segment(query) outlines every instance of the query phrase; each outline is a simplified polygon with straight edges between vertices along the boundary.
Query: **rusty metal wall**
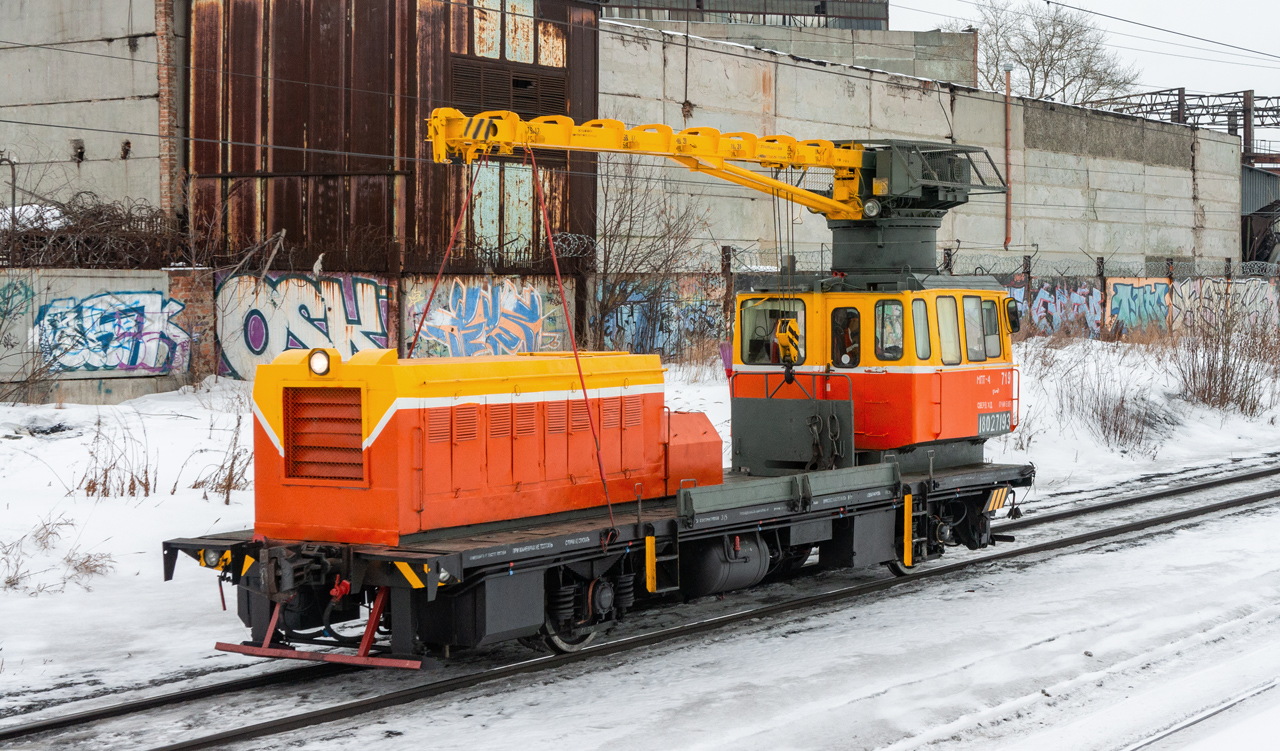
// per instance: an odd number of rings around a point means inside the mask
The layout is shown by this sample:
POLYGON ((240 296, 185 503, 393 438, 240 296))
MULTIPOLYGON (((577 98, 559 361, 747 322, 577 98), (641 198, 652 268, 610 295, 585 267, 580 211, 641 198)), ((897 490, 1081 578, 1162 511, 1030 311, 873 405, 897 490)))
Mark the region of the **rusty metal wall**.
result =
MULTIPOLYGON (((272 264, 277 269, 311 269, 319 255, 325 270, 377 272, 434 271, 438 266, 469 181, 465 167, 430 164, 423 121, 435 106, 454 106, 467 111, 498 102, 527 116, 569 114, 579 121, 596 117, 597 82, 596 7, 557 0, 477 0, 470 6, 445 0, 193 0, 190 18, 190 86, 189 215, 196 230, 222 238, 223 262, 236 264, 245 250, 283 233, 284 241, 272 264)), ((488 200, 502 202, 497 213, 486 203, 469 212, 451 272, 525 273, 543 270, 541 222, 536 220, 531 181, 518 160, 476 178, 491 182, 488 200), (527 238, 523 248, 513 247, 512 238, 527 238)), ((594 235, 594 160, 540 155, 554 231, 594 235)))

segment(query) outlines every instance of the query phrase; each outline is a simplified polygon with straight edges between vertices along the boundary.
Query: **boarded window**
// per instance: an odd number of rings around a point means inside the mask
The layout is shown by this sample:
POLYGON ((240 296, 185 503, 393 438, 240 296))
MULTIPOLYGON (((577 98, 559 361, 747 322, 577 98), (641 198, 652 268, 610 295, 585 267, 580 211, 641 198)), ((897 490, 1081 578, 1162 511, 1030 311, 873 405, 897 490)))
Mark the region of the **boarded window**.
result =
POLYGON ((474 47, 473 52, 476 56, 496 59, 501 56, 501 48, 502 0, 472 0, 475 7, 473 18, 474 28, 474 47))
POLYGON ((936 306, 940 339, 941 357, 944 365, 958 365, 961 361, 961 357, 958 312, 956 301, 953 297, 945 296, 937 299, 936 306))
POLYGON ((515 62, 530 63, 534 62, 534 0, 506 0, 506 14, 505 59, 515 62))

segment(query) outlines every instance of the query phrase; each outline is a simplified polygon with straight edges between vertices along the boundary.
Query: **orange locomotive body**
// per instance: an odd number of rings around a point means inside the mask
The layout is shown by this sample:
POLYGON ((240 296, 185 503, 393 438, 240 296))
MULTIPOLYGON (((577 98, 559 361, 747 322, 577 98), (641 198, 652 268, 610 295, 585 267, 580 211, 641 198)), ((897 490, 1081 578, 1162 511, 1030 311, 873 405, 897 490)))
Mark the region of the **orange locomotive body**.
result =
POLYGON ((769 293, 740 295, 732 381, 734 398, 851 401, 853 409, 854 447, 860 453, 859 464, 879 460, 885 452, 909 452, 915 447, 991 437, 1016 428, 1018 410, 1017 371, 1011 356, 1007 295, 1002 291, 979 289, 905 291, 769 293), (781 352, 775 332, 779 321, 794 320, 797 337, 791 384, 784 382, 781 352))
POLYGON ((293 349, 258 369, 254 390, 256 457, 256 533, 272 538, 395 545, 405 536, 430 530, 533 517, 603 505, 593 423, 612 500, 631 501, 673 495, 681 484, 712 485, 722 482, 721 438, 701 413, 667 413, 663 403, 663 373, 658 356, 592 352, 581 359, 589 398, 584 401, 572 355, 552 354, 488 357, 397 360, 395 351, 364 351, 341 363, 337 351, 328 351, 330 365, 322 375, 307 366, 308 351, 293 349))

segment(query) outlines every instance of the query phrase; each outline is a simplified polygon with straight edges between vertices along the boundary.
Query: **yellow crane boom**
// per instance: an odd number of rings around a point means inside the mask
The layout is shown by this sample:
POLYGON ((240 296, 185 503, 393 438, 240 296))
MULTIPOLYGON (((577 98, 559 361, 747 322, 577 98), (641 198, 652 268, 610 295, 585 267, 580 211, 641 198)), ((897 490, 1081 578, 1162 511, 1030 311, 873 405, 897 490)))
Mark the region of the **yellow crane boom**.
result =
POLYGON ((548 116, 526 121, 510 111, 489 111, 470 117, 453 108, 436 108, 427 120, 434 161, 443 163, 459 158, 467 164, 487 153, 512 154, 517 147, 565 151, 620 153, 665 157, 695 171, 795 202, 834 220, 863 220, 863 202, 859 195, 865 156, 871 156, 860 143, 836 144, 826 139, 800 140, 784 135, 759 136, 742 132, 724 133, 708 127, 688 128, 678 132, 663 124, 643 125, 628 129, 620 120, 596 119, 577 125, 567 116, 548 116), (729 163, 740 162, 772 169, 801 169, 822 168, 835 170, 831 197, 729 163))

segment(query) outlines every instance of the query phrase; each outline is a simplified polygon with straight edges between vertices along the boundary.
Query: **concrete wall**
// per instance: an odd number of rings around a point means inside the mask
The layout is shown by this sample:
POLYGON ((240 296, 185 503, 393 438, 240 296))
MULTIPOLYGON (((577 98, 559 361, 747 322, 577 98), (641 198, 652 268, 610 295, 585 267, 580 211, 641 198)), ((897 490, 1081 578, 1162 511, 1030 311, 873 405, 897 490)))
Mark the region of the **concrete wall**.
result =
POLYGON ((396 347, 395 315, 392 310, 394 288, 386 277, 367 274, 327 274, 317 277, 310 274, 273 272, 263 276, 253 273, 219 274, 215 291, 217 343, 219 358, 219 374, 242 379, 252 379, 255 365, 270 362, 286 349, 336 347, 344 358, 364 349, 396 347))
MULTIPOLYGON (((687 31, 691 36, 749 46, 824 62, 858 66, 877 70, 976 87, 977 77, 975 34, 934 31, 859 30, 736 23, 685 23, 681 21, 661 21, 621 19, 625 23, 660 30, 683 33, 687 31)), ((604 15, 610 17, 610 7, 605 5, 604 15)))
POLYGON ((168 271, 7 269, 0 272, 0 383, 32 378, 33 384, 20 398, 31 401, 64 401, 112 403, 149 393, 171 390, 211 371, 212 315, 212 292, 207 273, 189 270, 168 271))
POLYGON ((19 176, 20 201, 37 202, 42 198, 63 199, 78 191, 91 191, 111 200, 130 198, 161 205, 161 144, 158 138, 98 131, 104 129, 156 135, 160 127, 159 39, 156 33, 156 7, 153 0, 105 0, 89 3, 78 0, 8 0, 0 4, 0 26, 8 43, 49 46, 0 49, 0 119, 67 126, 58 128, 0 123, 0 150, 21 164, 19 176), (73 141, 83 141, 84 161, 73 160, 73 141))
MULTIPOLYGON (((563 305, 555 278, 534 276, 447 276, 442 278, 413 351, 409 351, 435 281, 434 276, 410 276, 401 280, 403 317, 401 350, 409 356, 476 356, 566 350, 570 347, 563 305)), ((569 311, 574 310, 574 281, 568 278, 564 283, 569 311)))
MULTIPOLYGON (((1038 252, 1039 259, 1085 259, 1084 253, 1116 260, 1239 256, 1239 140, 1224 134, 1047 102, 1017 99, 1012 116, 1013 256, 1038 252)), ((689 41, 687 85, 685 36, 605 20, 600 37, 600 114, 632 124, 664 123, 676 128, 707 126, 722 130, 833 139, 903 138, 983 145, 1004 172, 1004 102, 1001 94, 840 65, 820 65, 722 42, 693 39, 689 41), (686 100, 693 106, 687 119, 681 105, 686 100)), ((700 196, 713 217, 702 238, 709 258, 724 244, 749 251, 738 253, 738 264, 769 266, 776 251, 772 202, 767 196, 690 173, 674 163, 663 170, 670 190, 700 196)), ((968 251, 1000 251, 1005 235, 1004 196, 981 196, 947 216, 939 235, 940 244, 968 251)), ((831 239, 823 218, 793 206, 788 212, 801 268, 819 269, 831 239)))

